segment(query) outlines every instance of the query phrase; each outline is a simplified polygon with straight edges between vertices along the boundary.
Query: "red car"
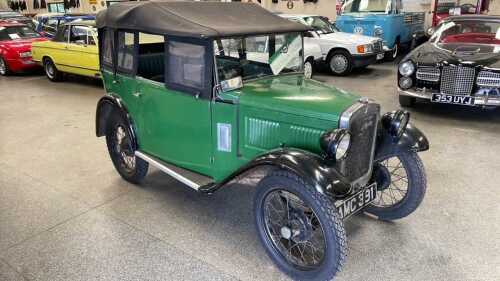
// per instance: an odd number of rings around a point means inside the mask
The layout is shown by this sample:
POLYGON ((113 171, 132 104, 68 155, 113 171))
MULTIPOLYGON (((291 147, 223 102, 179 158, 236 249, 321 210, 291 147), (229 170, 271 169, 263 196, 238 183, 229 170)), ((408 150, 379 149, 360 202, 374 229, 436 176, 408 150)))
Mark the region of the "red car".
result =
POLYGON ((31 46, 33 41, 41 41, 48 40, 26 25, 21 23, 5 21, 0 21, 0 75, 4 76, 12 73, 28 71, 38 67, 36 63, 32 61, 31 52, 31 46))

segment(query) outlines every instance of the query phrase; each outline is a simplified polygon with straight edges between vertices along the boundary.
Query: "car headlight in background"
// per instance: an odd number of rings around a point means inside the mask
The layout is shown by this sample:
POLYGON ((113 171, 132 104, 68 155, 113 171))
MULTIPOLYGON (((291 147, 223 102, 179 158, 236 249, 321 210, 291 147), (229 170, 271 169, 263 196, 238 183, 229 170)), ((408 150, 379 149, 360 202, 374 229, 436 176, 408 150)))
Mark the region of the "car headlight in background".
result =
POLYGON ((412 61, 407 61, 405 62, 400 64, 399 66, 399 70, 400 74, 406 77, 410 76, 411 75, 415 72, 415 66, 412 61))
POLYGON ((364 45, 358 45, 357 48, 357 52, 361 54, 370 53, 372 53, 374 49, 373 44, 366 44, 364 45))
POLYGON ((377 26, 374 29, 373 36, 375 37, 379 37, 379 38, 383 37, 384 33, 383 29, 381 28, 383 27, 377 26))
POLYGON ((29 52, 20 52, 19 55, 21 58, 25 58, 33 56, 32 55, 32 53, 28 51, 29 52))
POLYGON ((410 114, 408 112, 401 110, 387 113, 382 117, 382 123, 383 127, 387 130, 389 134, 397 140, 399 140, 404 133, 409 123, 410 118, 410 114))
POLYGON ((330 159, 339 160, 343 159, 347 156, 351 143, 351 135, 348 130, 344 129, 337 129, 332 131, 327 132, 321 136, 320 145, 323 150, 330 159))

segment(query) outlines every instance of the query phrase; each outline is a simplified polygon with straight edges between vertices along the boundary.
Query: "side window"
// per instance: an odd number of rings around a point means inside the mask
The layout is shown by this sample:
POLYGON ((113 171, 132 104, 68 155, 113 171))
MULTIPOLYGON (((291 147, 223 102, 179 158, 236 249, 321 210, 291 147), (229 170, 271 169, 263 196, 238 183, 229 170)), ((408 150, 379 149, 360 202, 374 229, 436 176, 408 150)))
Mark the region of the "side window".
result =
POLYGON ((102 42, 102 59, 103 65, 107 66, 111 68, 113 67, 113 63, 114 43, 114 33, 112 29, 106 29, 99 35, 104 35, 104 39, 102 42))
POLYGON ((70 35, 70 28, 69 26, 65 26, 62 34, 62 41, 64 42, 68 42, 70 35))
POLYGON ((94 38, 94 34, 96 34, 89 29, 87 33, 87 44, 90 45, 96 45, 96 40, 94 38))
POLYGON ((127 73, 133 73, 134 69, 134 53, 135 33, 119 31, 118 34, 118 42, 117 59, 118 57, 117 63, 117 67, 119 71, 127 73))
POLYGON ((78 44, 82 45, 83 44, 87 44, 87 36, 88 28, 83 26, 71 26, 70 40, 69 42, 73 44, 78 44))
POLYGON ((167 68, 168 78, 167 82, 176 86, 184 87, 196 90, 200 90, 204 88, 206 71, 205 66, 206 62, 205 61, 206 50, 205 46, 175 41, 170 41, 168 45, 168 51, 167 68))
POLYGON ((164 76, 165 74, 165 37, 163 36, 144 33, 139 33, 139 46, 137 64, 137 75, 147 79, 152 80, 158 82, 165 82, 164 76))

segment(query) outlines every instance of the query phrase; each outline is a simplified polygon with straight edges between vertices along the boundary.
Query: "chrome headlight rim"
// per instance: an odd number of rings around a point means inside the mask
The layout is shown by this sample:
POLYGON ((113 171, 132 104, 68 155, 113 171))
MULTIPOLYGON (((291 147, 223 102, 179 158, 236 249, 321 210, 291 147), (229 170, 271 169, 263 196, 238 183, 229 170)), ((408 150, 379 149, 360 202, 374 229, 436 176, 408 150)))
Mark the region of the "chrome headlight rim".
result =
POLYGON ((400 64, 398 68, 399 73, 403 76, 408 77, 414 74, 416 69, 415 64, 410 60, 409 60, 400 64))
POLYGON ((325 153, 328 158, 336 161, 340 161, 346 158, 350 149, 351 145, 351 133, 346 129, 335 129, 337 130, 330 131, 323 134, 320 141, 320 145, 322 149, 325 153))
POLYGON ((384 33, 383 28, 379 26, 377 26, 374 28, 373 35, 375 37, 383 37, 384 33))

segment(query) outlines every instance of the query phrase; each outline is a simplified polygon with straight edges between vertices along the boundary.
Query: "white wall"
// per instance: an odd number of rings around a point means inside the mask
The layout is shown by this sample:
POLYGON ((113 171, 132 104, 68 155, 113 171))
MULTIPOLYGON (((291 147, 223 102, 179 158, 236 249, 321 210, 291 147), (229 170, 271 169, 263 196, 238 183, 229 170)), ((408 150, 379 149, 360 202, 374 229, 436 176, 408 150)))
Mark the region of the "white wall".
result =
POLYGON ((8 7, 7 0, 0 0, 0 9, 8 9, 8 7))

